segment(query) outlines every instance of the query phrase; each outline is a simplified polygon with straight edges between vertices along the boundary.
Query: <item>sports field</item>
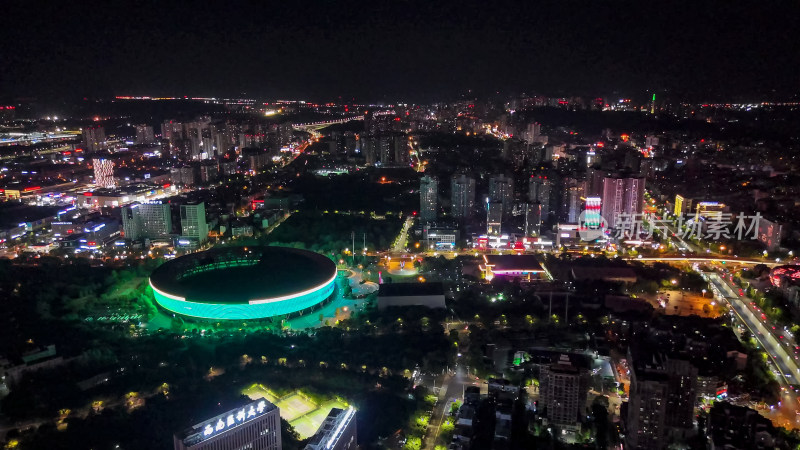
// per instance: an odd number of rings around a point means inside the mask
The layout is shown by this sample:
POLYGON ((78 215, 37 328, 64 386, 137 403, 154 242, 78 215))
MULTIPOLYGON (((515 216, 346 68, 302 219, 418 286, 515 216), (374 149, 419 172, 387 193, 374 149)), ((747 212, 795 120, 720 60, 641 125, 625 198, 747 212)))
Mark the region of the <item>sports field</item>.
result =
POLYGON ((246 395, 252 399, 264 398, 277 406, 280 411, 280 416, 294 427, 302 439, 313 436, 332 408, 347 408, 346 404, 337 400, 328 400, 319 405, 314 402, 299 391, 292 392, 282 397, 278 398, 276 394, 261 384, 254 384, 242 391, 246 395))
POLYGON ((282 417, 291 423, 291 422, 312 411, 317 409, 317 405, 297 392, 296 392, 280 399, 276 404, 280 409, 282 417))
POLYGON ((263 398, 271 403, 276 404, 278 398, 276 394, 272 392, 263 385, 261 384, 254 384, 249 387, 244 389, 242 392, 243 394, 248 396, 250 399, 255 400, 263 398))

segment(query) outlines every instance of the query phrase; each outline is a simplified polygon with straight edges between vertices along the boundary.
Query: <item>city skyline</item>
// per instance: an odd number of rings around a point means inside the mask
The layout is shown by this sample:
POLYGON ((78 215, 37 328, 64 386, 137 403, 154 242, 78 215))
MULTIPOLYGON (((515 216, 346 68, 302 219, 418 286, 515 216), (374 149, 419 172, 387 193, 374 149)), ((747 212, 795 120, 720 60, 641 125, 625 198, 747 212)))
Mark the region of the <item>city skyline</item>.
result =
POLYGON ((158 9, 112 3, 97 7, 74 5, 67 12, 44 5, 11 4, 6 10, 12 24, 0 31, 0 49, 7 63, 0 84, 0 97, 35 97, 44 101, 129 95, 300 98, 316 101, 413 102, 454 99, 462 96, 530 93, 596 96, 616 94, 628 97, 656 93, 681 100, 791 99, 798 94, 795 74, 800 66, 800 52, 790 30, 800 15, 796 4, 693 2, 654 6, 639 2, 571 2, 497 3, 488 8, 478 3, 366 3, 354 1, 339 3, 205 5, 198 9, 175 3, 159 4, 158 9))

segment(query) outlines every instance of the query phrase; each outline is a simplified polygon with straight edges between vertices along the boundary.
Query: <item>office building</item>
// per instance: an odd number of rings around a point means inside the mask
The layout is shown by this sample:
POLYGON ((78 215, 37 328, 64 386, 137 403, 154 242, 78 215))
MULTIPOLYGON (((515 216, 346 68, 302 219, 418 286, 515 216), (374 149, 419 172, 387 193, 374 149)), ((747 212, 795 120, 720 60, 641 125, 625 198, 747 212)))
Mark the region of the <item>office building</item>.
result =
POLYGON ((197 204, 188 204, 180 205, 181 235, 183 239, 189 239, 201 243, 207 239, 208 233, 208 228, 205 211, 205 203, 202 202, 197 204))
POLYGON ((685 197, 679 194, 675 195, 675 200, 673 213, 675 216, 679 216, 683 214, 687 214, 693 210, 693 199, 685 197))
POLYGON ((148 144, 152 144, 156 142, 153 127, 144 124, 140 124, 135 126, 136 135, 135 140, 136 145, 148 144))
POLYGON ((393 144, 394 156, 394 162, 396 166, 401 167, 410 165, 410 155, 409 153, 410 147, 408 143, 408 138, 404 135, 395 135, 393 144))
POLYGON ((174 450, 237 450, 241 449, 264 450, 280 450, 282 447, 279 408, 268 401, 261 399, 221 414, 192 426, 173 436, 174 450))
POLYGON ((501 234, 501 230, 503 214, 503 203, 490 201, 487 197, 486 207, 487 213, 487 235, 492 236, 498 236, 501 234))
POLYGON ((586 184, 584 181, 573 178, 567 178, 565 181, 565 188, 566 190, 564 198, 566 202, 564 206, 564 217, 568 223, 577 223, 583 207, 583 203, 586 196, 586 184))
POLYGON ((100 126, 91 126, 83 129, 82 135, 83 137, 83 141, 84 151, 90 153, 91 153, 108 149, 108 144, 104 128, 100 126))
POLYGON ((779 222, 761 218, 758 223, 757 238, 765 247, 768 251, 772 251, 776 250, 780 247, 782 239, 784 239, 788 233, 783 224, 779 222))
POLYGON ((423 240, 425 243, 425 248, 433 250, 450 250, 454 249, 459 238, 460 234, 458 228, 444 226, 438 227, 425 225, 423 228, 423 240))
POLYGON ((203 183, 209 183, 215 181, 219 178, 219 163, 215 160, 208 160, 200 163, 198 168, 199 170, 200 181, 203 183))
POLYGON ((175 141, 179 140, 184 138, 183 125, 182 123, 170 120, 162 123, 161 128, 161 138, 168 141, 174 145, 175 141))
POLYGON ((590 167, 587 169, 586 190, 586 196, 602 196, 603 192, 603 183, 605 178, 608 174, 603 170, 598 167, 590 167))
POLYGON ((357 429, 355 417, 356 411, 352 406, 346 409, 333 408, 323 422, 318 430, 303 450, 355 450, 357 447, 357 429))
POLYGON ((541 407, 545 412, 548 422, 554 424, 563 429, 575 431, 581 430, 579 418, 586 404, 588 389, 588 378, 579 368, 572 364, 568 356, 562 354, 556 363, 549 365, 544 365, 540 370, 540 389, 541 407))
POLYGON ((721 213, 725 212, 726 208, 725 204, 714 201, 702 201, 697 203, 695 209, 695 213, 698 218, 704 218, 706 219, 716 217, 721 213))
POLYGON ((113 160, 105 158, 93 158, 92 162, 94 173, 94 184, 99 187, 106 188, 114 188, 116 185, 113 169, 115 164, 113 160))
POLYGON ((628 354, 628 361, 631 368, 630 397, 627 418, 627 437, 628 447, 632 449, 664 449, 669 441, 676 439, 686 439, 693 432, 694 408, 697 395, 697 369, 685 358, 656 353, 642 345, 631 345, 628 354))
POLYGON ((471 217, 475 206, 475 179, 462 174, 453 176, 451 180, 451 197, 452 217, 459 219, 465 219, 471 217))
POLYGON ((427 176, 423 176, 420 181, 420 220, 423 222, 431 222, 436 220, 438 209, 438 179, 435 177, 427 176))
POLYGON ((530 178, 529 185, 529 194, 528 196, 531 203, 538 203, 541 205, 540 212, 541 221, 546 221, 549 217, 552 211, 551 204, 551 194, 552 180, 546 175, 534 175, 530 178))
POLYGON ((620 214, 641 214, 644 206, 644 201, 645 179, 640 177, 633 177, 615 176, 604 178, 603 186, 602 205, 602 215, 607 222, 609 228, 613 228, 617 225, 620 214))
POLYGON ((268 151, 258 148, 247 148, 242 153, 243 157, 248 163, 249 170, 253 171, 257 171, 269 165, 271 161, 271 155, 268 151))
POLYGON ((514 200, 513 179, 510 177, 502 175, 497 175, 490 178, 489 183, 489 198, 491 202, 498 202, 502 203, 502 208, 505 213, 509 212, 514 200))
POLYGON ((525 203, 525 217, 524 232, 525 236, 539 236, 541 229, 541 203, 535 202, 537 203, 525 203))
POLYGON ((199 167, 194 165, 188 165, 184 166, 171 168, 170 173, 170 179, 173 184, 184 186, 193 186, 198 182, 199 176, 199 167))
POLYGON ((541 136, 541 124, 537 122, 528 124, 526 129, 523 133, 523 139, 529 143, 533 143, 538 141, 539 136, 541 136))
POLYGON ((362 138, 361 143, 361 147, 362 153, 365 159, 365 164, 368 166, 374 166, 378 160, 377 157, 377 150, 378 146, 377 139, 372 136, 362 138))
POLYGON ((159 202, 149 202, 129 205, 122 208, 123 229, 126 239, 133 240, 137 240, 143 238, 155 238, 166 237, 172 233, 172 221, 170 209, 170 205, 159 202))
POLYGON ((377 153, 379 160, 381 166, 386 166, 391 165, 393 153, 392 148, 392 136, 383 135, 377 138, 377 153))

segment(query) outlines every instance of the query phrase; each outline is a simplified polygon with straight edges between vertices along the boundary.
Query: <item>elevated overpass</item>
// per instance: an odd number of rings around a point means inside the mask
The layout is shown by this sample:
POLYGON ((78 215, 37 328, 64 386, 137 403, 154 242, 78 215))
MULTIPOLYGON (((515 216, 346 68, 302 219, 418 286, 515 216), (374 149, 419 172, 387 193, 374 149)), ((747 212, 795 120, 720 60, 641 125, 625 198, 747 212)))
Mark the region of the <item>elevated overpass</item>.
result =
POLYGON ((317 131, 330 125, 344 123, 349 121, 358 120, 363 120, 363 116, 359 115, 348 117, 338 119, 325 121, 321 121, 305 123, 293 123, 292 126, 295 129, 303 131, 317 131))
POLYGON ((752 265, 763 264, 770 267, 786 264, 786 262, 773 262, 755 259, 731 257, 707 256, 706 257, 702 256, 690 255, 692 256, 675 256, 653 257, 638 257, 634 258, 630 257, 623 258, 627 260, 647 262, 675 262, 698 263, 704 263, 723 262, 729 264, 739 264, 752 265))

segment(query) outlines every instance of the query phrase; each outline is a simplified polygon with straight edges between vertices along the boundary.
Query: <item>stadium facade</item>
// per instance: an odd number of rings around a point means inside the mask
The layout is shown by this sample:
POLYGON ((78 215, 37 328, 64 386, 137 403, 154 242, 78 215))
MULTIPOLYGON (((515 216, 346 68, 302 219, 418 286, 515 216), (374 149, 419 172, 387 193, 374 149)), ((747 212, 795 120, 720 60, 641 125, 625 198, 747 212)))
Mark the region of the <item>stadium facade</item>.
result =
POLYGON ((149 279, 157 304, 169 311, 184 316, 205 319, 253 320, 305 312, 326 301, 335 293, 337 270, 335 264, 327 257, 310 251, 281 247, 221 247, 180 257, 166 263, 155 270, 149 279))

